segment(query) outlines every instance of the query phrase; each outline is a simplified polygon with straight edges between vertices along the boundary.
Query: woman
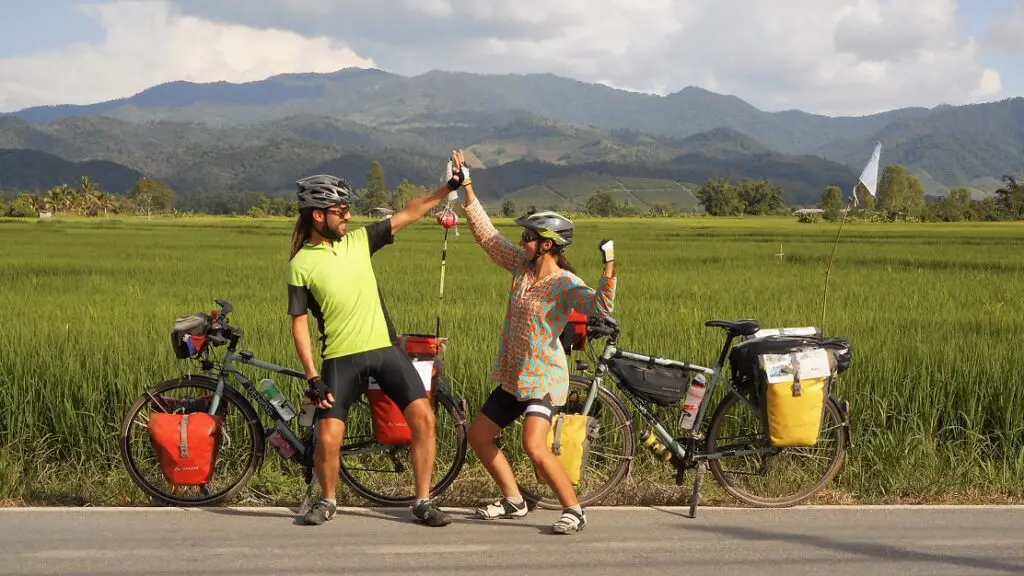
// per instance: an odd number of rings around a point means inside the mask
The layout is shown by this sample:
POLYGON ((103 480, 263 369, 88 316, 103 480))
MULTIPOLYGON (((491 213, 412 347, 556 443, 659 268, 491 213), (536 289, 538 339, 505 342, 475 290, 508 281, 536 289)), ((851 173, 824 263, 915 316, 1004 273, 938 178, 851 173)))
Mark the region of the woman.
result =
POLYGON ((569 382, 567 361, 559 339, 572 309, 591 316, 609 316, 613 309, 616 277, 611 240, 600 242, 605 269, 597 291, 587 286, 574 272, 563 253, 572 241, 574 224, 565 217, 551 211, 531 212, 515 221, 524 228, 519 249, 499 234, 476 198, 467 169, 463 167, 463 155, 460 149, 453 156, 453 172, 463 174, 466 197, 465 209, 471 230, 477 242, 495 263, 513 274, 496 365, 491 376, 498 384, 484 404, 470 431, 470 444, 502 491, 502 498, 476 512, 483 519, 518 518, 527 515, 527 506, 519 492, 511 467, 494 440, 498 432, 525 414, 523 429, 524 447, 542 478, 551 486, 563 507, 563 513, 552 529, 557 533, 576 533, 584 528, 586 519, 567 473, 548 445, 547 440, 554 408, 565 404, 569 382))

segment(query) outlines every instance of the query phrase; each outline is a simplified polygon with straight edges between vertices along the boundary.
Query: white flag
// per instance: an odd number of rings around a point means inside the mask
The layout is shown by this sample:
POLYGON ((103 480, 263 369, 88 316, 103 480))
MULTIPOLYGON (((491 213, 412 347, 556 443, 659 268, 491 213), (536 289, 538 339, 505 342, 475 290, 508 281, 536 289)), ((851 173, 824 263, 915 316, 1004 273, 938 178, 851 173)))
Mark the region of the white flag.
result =
POLYGON ((876 190, 878 178, 881 147, 881 143, 878 142, 867 165, 866 165, 861 174, 859 180, 865 187, 873 197, 876 196, 876 190))

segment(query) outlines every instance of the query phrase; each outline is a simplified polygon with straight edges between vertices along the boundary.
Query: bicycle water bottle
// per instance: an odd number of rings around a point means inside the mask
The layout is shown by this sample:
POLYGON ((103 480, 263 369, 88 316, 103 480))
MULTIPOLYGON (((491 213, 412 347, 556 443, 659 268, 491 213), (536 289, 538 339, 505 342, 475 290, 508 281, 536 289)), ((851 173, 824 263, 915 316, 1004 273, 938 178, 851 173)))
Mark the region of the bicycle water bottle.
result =
POLYGON ((267 438, 269 442, 279 454, 283 458, 287 460, 292 458, 296 451, 295 449, 284 435, 282 435, 280 431, 274 430, 267 438))
POLYGON ((270 402, 285 422, 287 422, 294 418, 296 413, 294 408, 284 395, 271 379, 267 378, 260 381, 258 389, 270 402))
POLYGON ((692 380, 688 389, 686 397, 683 404, 683 412, 680 418, 680 426, 686 430, 692 430, 694 425, 703 400, 706 388, 706 378, 702 373, 698 373, 692 380))
POLYGON ((640 442, 646 447, 661 461, 666 462, 672 458, 672 454, 664 444, 659 441, 659 440, 652 430, 647 430, 640 436, 640 442))

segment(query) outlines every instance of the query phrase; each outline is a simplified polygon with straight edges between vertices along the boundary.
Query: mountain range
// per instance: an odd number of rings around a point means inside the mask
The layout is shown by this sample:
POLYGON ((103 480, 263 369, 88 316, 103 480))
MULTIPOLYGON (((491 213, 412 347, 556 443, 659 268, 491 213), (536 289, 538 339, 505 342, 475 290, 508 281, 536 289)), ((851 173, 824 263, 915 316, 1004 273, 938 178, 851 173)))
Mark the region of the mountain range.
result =
POLYGON ((666 96, 635 93, 546 74, 486 75, 434 71, 411 78, 376 69, 348 69, 326 74, 287 74, 247 83, 166 83, 129 97, 95 104, 33 107, 0 116, 0 148, 42 153, 30 174, 6 163, 2 188, 48 184, 40 163, 100 161, 121 165, 117 177, 103 175, 109 165, 78 165, 98 172, 87 174, 116 193, 124 173, 137 172, 167 180, 174 188, 189 192, 248 189, 271 192, 289 189, 297 176, 318 171, 339 171, 363 186, 370 161, 381 161, 391 189, 401 180, 434 184, 448 151, 457 146, 466 149, 482 194, 495 198, 509 196, 561 206, 579 205, 590 192, 580 187, 597 186, 644 205, 657 201, 689 207, 694 189, 710 177, 769 178, 782 188, 788 204, 814 204, 827 184, 851 188, 877 140, 883 143, 882 164, 901 163, 921 179, 929 195, 942 196, 954 187, 967 187, 978 198, 998 188, 1002 174, 1024 174, 1024 97, 976 105, 897 109, 861 117, 830 117, 798 111, 764 112, 736 97, 691 87, 666 96))

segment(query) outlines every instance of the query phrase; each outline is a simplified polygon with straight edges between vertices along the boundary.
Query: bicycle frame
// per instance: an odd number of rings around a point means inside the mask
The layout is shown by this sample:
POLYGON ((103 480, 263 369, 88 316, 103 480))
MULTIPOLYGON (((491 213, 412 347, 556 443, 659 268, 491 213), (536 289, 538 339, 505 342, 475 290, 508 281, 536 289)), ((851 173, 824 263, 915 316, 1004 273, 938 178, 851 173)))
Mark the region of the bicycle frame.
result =
POLYGON ((240 370, 236 366, 236 362, 271 371, 275 373, 305 381, 305 374, 289 368, 256 359, 251 351, 236 352, 233 345, 228 347, 217 376, 217 385, 213 400, 210 407, 210 415, 215 413, 228 378, 233 378, 240 383, 250 397, 254 397, 257 403, 271 418, 274 422, 274 427, 282 433, 299 454, 304 456, 306 452, 305 443, 300 440, 290 426, 279 414, 267 398, 259 392, 251 380, 240 370))
MULTIPOLYGON (((270 371, 306 382, 305 374, 290 368, 259 360, 249 351, 236 352, 235 345, 229 345, 226 351, 217 375, 217 386, 208 412, 213 415, 218 408, 223 389, 230 377, 239 382, 248 395, 255 398, 257 404, 274 421, 274 427, 283 434, 301 458, 306 456, 308 446, 299 438, 290 424, 282 419, 268 399, 260 393, 251 380, 238 368, 236 364, 243 364, 270 371)), ((381 445, 374 441, 346 442, 342 449, 343 455, 353 455, 376 452, 385 452, 392 448, 387 445, 381 445)), ((438 394, 449 394, 438 383, 438 394)))
MULTIPOLYGON (((599 359, 587 398, 584 403, 582 414, 588 414, 597 396, 597 390, 602 384, 606 375, 610 372, 609 363, 613 358, 622 358, 667 367, 675 367, 708 375, 710 379, 690 433, 694 439, 702 439, 701 430, 714 392, 720 384, 727 386, 730 393, 735 395, 748 404, 753 405, 742 394, 738 394, 724 371, 725 362, 734 337, 728 337, 713 368, 676 360, 632 352, 618 347, 613 341, 606 342, 605 347, 599 359)), ((688 453, 684 446, 672 436, 657 417, 626 387, 619 386, 625 393, 631 404, 651 426, 657 436, 680 462, 720 459, 724 457, 756 455, 777 452, 774 448, 767 446, 761 449, 731 450, 711 453, 697 452, 688 453)))

